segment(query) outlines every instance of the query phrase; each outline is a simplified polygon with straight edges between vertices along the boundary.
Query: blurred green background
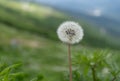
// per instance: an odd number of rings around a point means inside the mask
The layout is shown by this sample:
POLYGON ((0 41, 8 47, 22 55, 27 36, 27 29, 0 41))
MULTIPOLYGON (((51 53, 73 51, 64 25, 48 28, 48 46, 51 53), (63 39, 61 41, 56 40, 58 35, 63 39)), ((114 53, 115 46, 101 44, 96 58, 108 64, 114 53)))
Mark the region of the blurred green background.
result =
MULTIPOLYGON (((15 0, 0 0, 0 61, 1 63, 5 63, 9 65, 20 62, 24 63, 20 70, 28 74, 25 78, 25 81, 28 81, 39 74, 45 75, 43 76, 46 77, 45 81, 62 81, 62 78, 65 71, 68 71, 68 62, 66 58, 67 58, 67 46, 59 41, 56 32, 57 29, 60 24, 65 21, 75 21, 77 22, 83 27, 85 35, 84 38, 80 44, 76 45, 74 45, 72 51, 73 55, 80 52, 81 51, 90 50, 88 51, 99 50, 109 50, 113 54, 113 58, 110 59, 113 59, 118 60, 120 56, 119 54, 120 46, 120 38, 118 34, 118 36, 113 35, 110 33, 99 27, 98 28, 99 24, 96 25, 94 22, 92 23, 85 19, 81 17, 75 16, 77 15, 68 14, 68 12, 63 10, 60 10, 52 6, 46 5, 41 3, 37 3, 33 1, 15 0)), ((111 21, 107 21, 111 24, 111 21)))

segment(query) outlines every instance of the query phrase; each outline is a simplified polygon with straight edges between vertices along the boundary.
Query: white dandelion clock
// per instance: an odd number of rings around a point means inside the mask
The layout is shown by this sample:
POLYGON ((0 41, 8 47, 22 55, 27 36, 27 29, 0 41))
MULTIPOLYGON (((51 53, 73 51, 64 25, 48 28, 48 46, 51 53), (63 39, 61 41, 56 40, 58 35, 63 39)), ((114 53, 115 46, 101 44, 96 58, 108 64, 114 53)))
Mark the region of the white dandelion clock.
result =
POLYGON ((83 30, 81 26, 77 23, 71 21, 67 21, 67 22, 62 23, 59 27, 57 31, 58 36, 61 41, 65 43, 67 43, 68 47, 68 53, 69 67, 69 72, 70 74, 69 81, 72 81, 72 67, 71 52, 71 47, 70 49, 72 43, 73 44, 78 43, 82 40, 84 33, 83 35, 83 30))
POLYGON ((57 32, 59 39, 65 43, 70 44, 74 44, 80 42, 82 40, 84 33, 83 35, 83 30, 81 26, 77 23, 70 21, 66 21, 68 22, 65 22, 59 26, 58 30, 57 31, 57 32))

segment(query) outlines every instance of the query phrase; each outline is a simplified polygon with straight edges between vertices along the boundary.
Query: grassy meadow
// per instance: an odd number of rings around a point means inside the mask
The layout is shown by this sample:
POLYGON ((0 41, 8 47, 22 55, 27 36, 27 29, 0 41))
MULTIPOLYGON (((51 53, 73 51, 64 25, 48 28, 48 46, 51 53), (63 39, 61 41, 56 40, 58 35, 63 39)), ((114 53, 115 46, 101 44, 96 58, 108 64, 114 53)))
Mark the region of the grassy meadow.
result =
MULTIPOLYGON (((56 30, 59 25, 63 22, 67 20, 70 20, 78 22, 82 25, 85 33, 85 36, 81 44, 75 45, 72 47, 73 69, 74 70, 78 69, 83 70, 82 65, 84 66, 85 65, 87 60, 83 60, 84 58, 87 59, 86 56, 90 56, 88 58, 94 53, 98 55, 102 52, 106 52, 103 54, 106 54, 107 59, 105 59, 108 63, 112 63, 115 68, 116 69, 115 72, 117 71, 120 65, 119 61, 120 55, 119 56, 120 51, 119 50, 120 46, 119 44, 119 40, 120 39, 116 40, 108 34, 104 35, 100 32, 98 28, 87 22, 83 20, 76 19, 72 17, 71 17, 65 13, 61 12, 49 7, 43 5, 39 5, 34 3, 29 3, 29 4, 24 2, 5 0, 1 0, 0 3, 0 81, 65 81, 63 80, 68 81, 64 78, 68 72, 67 48, 66 44, 61 43, 57 37, 56 30), (4 68, 17 63, 21 63, 22 65, 17 68, 12 68, 12 69, 9 74, 6 73, 10 71, 8 70, 4 70, 4 68), (14 75, 13 77, 17 79, 11 79, 10 74, 14 73, 19 72, 21 73, 15 74, 14 75), (79 55, 85 55, 82 60, 80 60, 81 56, 79 55), (40 78, 40 80, 36 80, 36 78, 40 78), (110 55, 109 59, 107 56, 110 55), (83 63, 78 63, 81 61, 83 63), (117 65, 114 65, 114 61, 115 63, 117 65), (4 79, 7 77, 9 79, 4 79), (5 73, 1 72, 5 71, 5 73)), ((85 76, 89 78, 87 79, 75 79, 75 81, 87 81, 92 78, 87 75, 92 72, 88 72, 88 70, 85 70, 86 71, 86 75, 85 76)), ((79 74, 80 78, 84 78, 84 76, 79 74)), ((100 69, 97 69, 99 72, 102 67, 102 65, 101 64, 100 69)), ((101 78, 104 78, 99 74, 97 75, 101 78)), ((114 81, 119 81, 120 79, 118 78, 114 81)), ((110 79, 104 79, 104 81, 108 81, 110 79)), ((114 76, 110 75, 112 79, 114 76)), ((97 60, 93 60, 93 62, 95 61, 97 60)), ((89 67, 87 66, 89 70, 89 67)), ((109 77, 108 75, 107 78, 109 77)))

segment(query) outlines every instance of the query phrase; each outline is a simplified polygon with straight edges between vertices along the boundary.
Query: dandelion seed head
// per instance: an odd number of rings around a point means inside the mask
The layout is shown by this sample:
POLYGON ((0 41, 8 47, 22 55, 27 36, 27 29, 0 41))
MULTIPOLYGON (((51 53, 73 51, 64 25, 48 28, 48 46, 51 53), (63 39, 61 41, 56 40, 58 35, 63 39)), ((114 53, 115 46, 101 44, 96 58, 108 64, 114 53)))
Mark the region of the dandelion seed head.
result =
POLYGON ((73 44, 78 43, 82 40, 84 33, 83 35, 83 30, 81 26, 79 24, 72 21, 69 21, 62 23, 59 27, 57 31, 58 36, 61 41, 68 44, 73 44))

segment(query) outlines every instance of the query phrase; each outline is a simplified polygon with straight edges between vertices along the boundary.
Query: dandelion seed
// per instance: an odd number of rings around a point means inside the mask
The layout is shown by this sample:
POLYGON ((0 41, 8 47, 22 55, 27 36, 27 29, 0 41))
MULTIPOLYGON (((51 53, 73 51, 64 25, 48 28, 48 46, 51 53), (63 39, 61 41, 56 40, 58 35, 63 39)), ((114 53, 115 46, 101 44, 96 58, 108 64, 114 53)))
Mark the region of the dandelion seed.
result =
POLYGON ((71 52, 71 48, 70 48, 72 43, 73 44, 80 42, 82 40, 84 33, 83 35, 83 30, 81 26, 77 23, 71 21, 67 21, 67 22, 62 23, 59 27, 57 31, 58 36, 61 41, 67 44, 68 44, 68 54, 69 66, 69 70, 70 74, 69 81, 72 81, 72 67, 71 52))
POLYGON ((70 21, 66 21, 68 22, 65 22, 59 26, 58 30, 57 31, 57 32, 59 39, 65 43, 70 44, 74 44, 80 42, 82 40, 84 33, 83 35, 83 30, 81 26, 77 23, 70 21))

